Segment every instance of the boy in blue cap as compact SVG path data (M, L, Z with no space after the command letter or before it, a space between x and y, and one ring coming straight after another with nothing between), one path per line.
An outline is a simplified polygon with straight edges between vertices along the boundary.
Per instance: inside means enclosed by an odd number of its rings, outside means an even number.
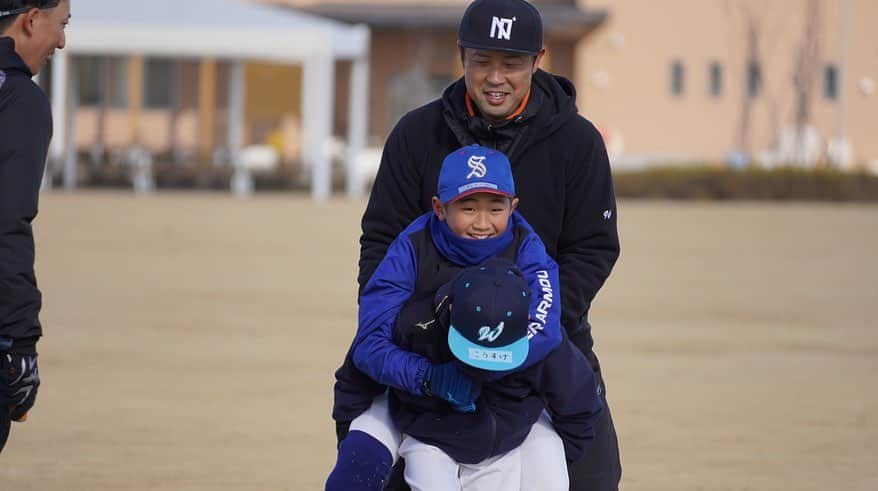
M424 354L437 361L457 360L481 388L474 414L450 411L434 398L415 397L395 389L390 393L390 414L402 436L398 455L405 459L405 480L413 490L565 490L569 489L565 459L576 460L593 436L593 420L601 409L593 376L582 354L566 340L535 365L521 370L529 352L527 330L530 295L526 282L513 262L499 258L465 270L453 282L447 297L441 292L439 305L449 304L450 315L444 315L440 306L436 337L413 330L407 338L400 338L400 347Z
M429 441L439 444L431 446L460 464L478 467L481 462L488 464L531 439L566 449L568 459L577 458L589 436L589 419L601 409L592 373L582 355L570 348L561 328L557 267L530 226L515 210L517 202L509 161L501 152L472 144L449 154L443 162L439 177L438 195L433 197L433 211L416 219L397 238L360 296L359 328L349 353L355 368L345 364L336 374L334 418L338 421L353 421L348 436L340 443L338 461L327 483L327 489L380 489L396 456ZM491 258L504 258L523 274L528 310L517 317L519 325L524 325L525 336L517 340L520 350L515 363L501 362L502 370L492 377L484 377L485 371L470 371L450 355L447 336L434 312L435 293L465 268L480 265ZM527 373L531 367L543 374L536 365L557 353L583 358L577 363L568 360L568 370L578 367L574 379L556 378L555 383L582 385L581 390L557 390L557 394L571 394L569 401L550 407L556 431L566 438L563 448L558 437L540 417L544 404L534 386L517 382L518 396L489 399L483 408L476 402L481 386L472 379L495 380L516 368L515 374ZM563 462L553 452L533 451L524 469L531 467L556 477L563 473L563 487L567 482ZM502 434L481 435L487 424L497 430L498 414L504 415L499 420L510 424ZM391 409L383 390L375 392L369 378L391 389ZM406 476L416 483L423 479L417 470L433 468L417 464ZM432 421L453 422L443 430L422 417L432 413ZM560 430L558 424L571 416L575 430ZM413 444L400 448L404 432ZM425 482L438 482L430 475ZM418 451L411 455L420 462ZM397 425L390 421L391 412Z

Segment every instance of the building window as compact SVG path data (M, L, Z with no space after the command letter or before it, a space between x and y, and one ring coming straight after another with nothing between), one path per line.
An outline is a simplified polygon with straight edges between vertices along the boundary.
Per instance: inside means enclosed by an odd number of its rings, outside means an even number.
M824 72L824 97L829 100L836 100L838 97L838 71L835 65L830 64L825 67Z
M75 60L76 79L78 98L78 103L84 106L98 106L105 103L113 107L127 107L128 73L127 60L115 57L77 56Z
M671 67L671 93L675 96L679 96L683 94L684 88L684 67L681 61L677 60L672 62Z
M145 96L144 103L145 107L155 109L167 109L172 107L174 100L173 93L175 74L175 65L173 60L167 59L150 58L145 60L144 75L145 80L144 95Z
M92 56L78 56L74 58L74 65L76 72L76 81L78 92L78 103L84 106L94 106L100 104L101 96L101 86L100 79L102 59Z
M749 97L754 98L758 97L760 95L762 88L762 76L761 67L758 61L752 60L748 63L747 76L747 92Z
M129 75L129 68L130 64L128 58L114 57L105 59L108 64L109 76L109 84L110 106L117 108L128 107Z
M714 61L710 63L708 71L709 86L708 89L710 96L714 97L718 97L722 95L722 68L719 62Z

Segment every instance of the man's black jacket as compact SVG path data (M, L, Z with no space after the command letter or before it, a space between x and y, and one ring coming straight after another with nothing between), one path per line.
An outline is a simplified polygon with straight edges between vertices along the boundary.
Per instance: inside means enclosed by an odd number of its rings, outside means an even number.
M35 250L31 224L37 213L39 191L52 132L51 110L46 95L31 79L32 73L15 51L12 38L0 38L0 336L14 339L13 351L33 355L36 341L42 333L38 317L41 306L41 294L37 287L34 271Z
M514 119L501 125L493 125L466 110L464 80L460 79L448 88L441 98L406 114L389 135L362 224L359 284L362 289L383 257L390 243L416 217L431 209L431 197L436 195L438 176L443 158L458 147L474 143L499 149L508 155L512 164L517 193L521 200L519 210L534 228L559 266L562 298L562 321L572 342L587 354L594 344L586 320L589 304L610 273L619 253L615 199L609 163L603 141L597 129L576 111L574 85L564 78L538 71L533 78L531 97L524 111Z

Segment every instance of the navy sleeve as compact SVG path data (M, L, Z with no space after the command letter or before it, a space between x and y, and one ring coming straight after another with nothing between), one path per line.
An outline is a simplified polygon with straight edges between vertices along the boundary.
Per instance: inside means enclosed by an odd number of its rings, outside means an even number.
M413 293L417 276L417 265L413 246L404 232L390 247L360 296L358 330L353 344L352 355L355 366L377 382L417 395L421 394L426 372L430 364L426 358L398 347L393 341L393 327L399 311Z
M591 302L609 275L619 255L620 250L617 229L617 210L609 161L602 138L594 126L588 123L589 138L583 138L581 144L588 145L577 153L585 156L583 161L573 162L566 183L566 201L561 235L558 241L557 260L560 272L561 293L564 307L562 323L571 332L579 326L587 314Z
M367 207L362 218L361 226L359 272L358 281L361 293L381 261L391 243L422 211L419 205L422 176L416 167L403 128L407 125L408 117L404 117L396 126L388 137L383 151L380 165L370 195Z
M554 427L564 444L567 459L573 461L579 459L594 439L594 423L602 408L602 403L597 391L597 387L593 372L584 354L565 338L557 349L550 353L539 368L538 389L544 399Z

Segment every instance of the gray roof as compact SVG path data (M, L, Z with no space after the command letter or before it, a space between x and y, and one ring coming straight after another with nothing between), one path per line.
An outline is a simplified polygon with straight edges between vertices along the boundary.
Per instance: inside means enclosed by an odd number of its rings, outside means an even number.
M452 5L448 4L424 4L420 3L400 4L365 3L354 2L324 4L302 7L306 11L351 24L361 23L377 29L404 29L457 30L462 15L467 4ZM536 4L542 16L546 34L551 37L577 39L604 22L607 16L604 10L583 10L574 5L565 3Z
M285 61L300 60L319 52L342 58L363 57L368 51L368 32L340 22L295 10L234 0L77 0L71 3L71 22L68 28L69 48L74 53L115 54L139 53L149 55L257 58Z

